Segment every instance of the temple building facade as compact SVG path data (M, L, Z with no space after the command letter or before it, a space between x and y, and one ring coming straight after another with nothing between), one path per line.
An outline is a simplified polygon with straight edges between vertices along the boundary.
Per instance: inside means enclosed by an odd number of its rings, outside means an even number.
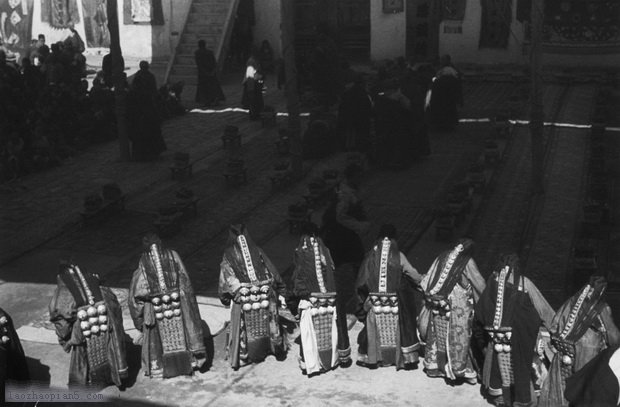
M349 60L363 62L403 57L420 61L433 61L443 54L450 54L455 62L477 64L527 64L530 47L529 25L531 0L295 0L296 8L295 23L296 51L302 57L313 49L318 26L326 28L336 43L342 56ZM275 58L281 57L281 2L294 0L118 0L119 29L123 55L144 59L175 60L175 64L189 63L197 39L207 39L207 46L214 49L218 58L224 57L231 48L248 45L258 48L265 39L271 45ZM613 67L620 65L620 0L544 0L544 64L561 66L592 66ZM105 53L109 47L110 38L107 26L107 0L0 0L0 39L8 50L25 50L32 39L44 33L48 44L65 39L70 33L69 27L73 26L84 40L87 53Z

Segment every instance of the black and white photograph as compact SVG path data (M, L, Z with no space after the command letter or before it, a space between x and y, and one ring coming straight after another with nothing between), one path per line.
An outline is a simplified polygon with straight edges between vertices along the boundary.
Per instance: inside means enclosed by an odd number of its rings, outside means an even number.
M192 407L197 406L384 407L620 407L620 0L0 0L0 406Z

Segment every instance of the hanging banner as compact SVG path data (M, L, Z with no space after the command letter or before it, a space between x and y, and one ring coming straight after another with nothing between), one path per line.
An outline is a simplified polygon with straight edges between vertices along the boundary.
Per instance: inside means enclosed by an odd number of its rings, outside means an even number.
M466 4L466 0L441 0L441 20L462 21L465 16Z
M77 0L41 0L41 21L50 25L54 28L61 29L65 29L80 22L80 18L78 9Z
M32 36L32 22L33 0L0 0L0 38L7 50L7 58L18 60L29 47Z
M110 35L107 24L108 20L107 15L107 0L82 0L82 5L84 20L86 40L87 46L90 48L110 48Z

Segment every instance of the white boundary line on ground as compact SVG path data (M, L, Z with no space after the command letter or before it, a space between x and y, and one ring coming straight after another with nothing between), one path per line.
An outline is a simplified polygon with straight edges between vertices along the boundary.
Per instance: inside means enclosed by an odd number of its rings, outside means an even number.
M198 108L190 110L190 113L212 114L219 113L239 112L244 113L249 113L249 109L235 108L226 108L217 110L213 109L196 109ZM558 123L556 122L544 122L544 126L550 126L562 128L588 129L593 127L593 125L587 124ZM488 123L492 121L490 118L464 118L459 120L460 123ZM529 125L529 120L508 120L509 123L513 125ZM620 127L605 127L606 131L620 132ZM288 117L288 112L277 112L276 115L282 117ZM310 116L310 113L305 112L300 114L300 116L305 117Z

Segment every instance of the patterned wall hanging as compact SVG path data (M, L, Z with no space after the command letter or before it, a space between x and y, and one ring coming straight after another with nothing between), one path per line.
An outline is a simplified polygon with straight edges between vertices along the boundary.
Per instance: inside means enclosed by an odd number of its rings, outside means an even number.
M620 1L616 0L547 0L545 8L545 41L555 43L589 44L594 45L620 41Z
M82 0L82 5L84 20L86 39L87 46L90 48L110 48L110 35L107 24L108 20L107 15L107 0Z
M154 25L164 25L164 20L162 4L162 0L124 0L123 6L124 24L129 25L133 24Z
M77 0L42 0L41 7L41 21L50 24L53 28L62 29L68 28L72 25L77 24L80 22Z
M18 52L24 50L29 46L32 35L32 20L33 0L0 0L0 21L3 22L0 28L0 38L10 52Z

